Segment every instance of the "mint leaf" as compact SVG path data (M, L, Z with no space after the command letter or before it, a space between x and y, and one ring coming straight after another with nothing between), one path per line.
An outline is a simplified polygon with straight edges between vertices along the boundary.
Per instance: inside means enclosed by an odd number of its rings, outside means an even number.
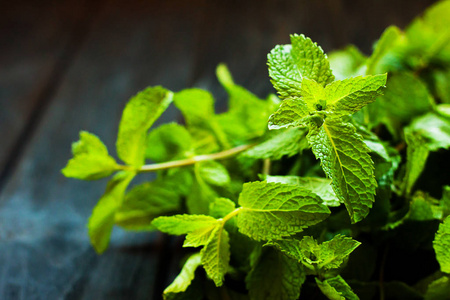
M114 223L116 210L120 206L123 199L126 188L134 177L136 173L130 172L119 172L109 181L105 192L96 205L89 219L88 226L90 241L97 253L103 253L107 248L109 243L110 237Z
M113 157L109 156L108 151L106 147L96 135L81 130L80 135L80 140L72 144L72 151L73 157L62 171L65 177L69 177L86 180L94 180L109 176L114 172L118 170L118 166Z
M337 80L341 80L350 77L361 75L365 71L363 67L367 59L360 51L355 45L350 45L341 50L334 51L328 54L328 60L335 76Z
M164 299L170 299L171 295L169 294L175 294L185 292L190 285L194 278L196 269L201 265L201 256L199 252L190 256L186 261L180 273L168 287L164 290L163 295Z
M152 221L152 225L156 227L159 230L166 233L174 235L180 235L187 234L196 230L215 225L218 221L214 218L209 216L201 215L190 215L184 214L182 215L166 216L162 216L157 218Z
M261 100L255 95L244 88L234 83L231 74L225 65L222 64L217 67L216 72L218 79L229 95L229 111L217 116L218 122L226 134L237 142L243 142L256 137L263 135L267 128L267 120L269 116L275 108L275 104L269 100Z
M293 34L291 38L292 49L291 53L293 60L296 65L301 77L311 79L325 86L334 80L334 77L330 68L326 54L323 52L322 48L303 35L297 35Z
M176 189L175 184L170 181L157 180L153 182L150 182L135 186L126 194L122 204L118 209L115 216L115 222L120 226L126 229L133 230L151 230L155 228L151 224L152 220L158 216L179 210L181 205L180 195Z
M116 145L118 157L128 164L134 166L139 167L144 164L144 157L145 159L147 133L149 129L153 124L166 109L173 99L173 93L159 86L154 87L150 87L140 92L135 96L129 100L123 112L119 127L119 130Z
M199 175L206 183L211 184L217 186L227 186L230 182L230 177L227 170L223 165L215 161L211 160L198 163L196 166Z
M367 65L366 74L378 74L390 71L392 62L396 58L391 56L395 55L392 50L400 43L403 34L400 29L395 26L390 26L385 30L380 38L375 45L375 48L372 54L367 60L366 67Z
M317 275L322 274L329 270L338 268L347 260L350 253L354 251L361 243L343 235L337 235L333 237L333 239L322 243L319 245L315 239L309 236L305 236L301 241L293 239L288 239L280 241L273 241L268 243L268 245L272 245L276 247L287 256L300 262L314 274Z
M423 138L423 142L430 151L435 151L439 149L446 149L450 148L450 117L445 116L430 112L424 115L414 119L412 123L407 127L407 131L411 132L411 131L419 135Z
M174 123L167 123L169 124L164 124L153 130L149 133L147 141L146 158L154 161L155 162L164 162L187 157L193 154L191 147L192 147L192 141L189 133L184 126Z
M303 150L308 149L309 146L306 140L306 129L292 128L285 130L278 130L270 137L265 141L257 145L242 153L240 157L247 157L261 159L267 159L278 160L285 156L289 157L297 154Z
M226 198L217 198L211 203L209 208L210 210L210 215L216 218L222 218L224 217L235 209L236 207L235 203L231 200Z
M207 274L214 282L216 286L222 286L224 277L228 270L230 258L230 252L229 237L228 232L220 224L213 230L207 243L201 250L202 260L201 260L204 268Z
M198 229L187 234L185 240L183 244L183 247L197 247L206 245L211 237L212 232L213 233L217 226L221 226L220 225L217 221L217 223L203 228Z
M434 280L428 287L426 291L424 299L427 300L439 300L448 298L448 295L450 295L450 278L446 276L443 276L438 279Z
M322 281L317 278L315 278L317 284L320 289L324 295L328 297L328 299L333 300L359 300L359 297L354 293L349 285L345 281L342 277L338 275L338 276L327 279Z
M337 196L345 205L349 214L352 223L359 222L368 214L374 200L374 196L377 185L373 171L374 167L367 148L360 135L356 133L353 125L341 121L328 118L321 127L311 127L307 137L310 143L316 158L321 160L322 167L328 177L332 179L332 186Z
M384 75L368 76L362 76L345 79L341 81L335 81L326 86L325 90L327 106L327 110L333 111L335 115L341 116L355 113L368 104L374 102L376 97L383 94L381 93L385 87L387 75L383 74Z
M429 149L424 138L421 135L411 131L412 130L405 129L405 138L407 145L407 153L406 170L404 180L403 178L402 188L404 195L410 195L413 187L416 181L419 177L425 167L426 162L429 154Z
M299 98L289 98L284 100L276 112L271 115L269 119L269 130L277 129L293 127L306 127L309 123L309 114L310 110L305 102Z
M316 195L305 189L293 186L285 185L279 183L251 182L244 185L238 201L242 207L237 217L237 224L240 232L258 241L262 240L279 239L300 232L305 228L318 223L325 219L330 212L326 206L322 204L320 198Z
M450 273L450 253L448 250L450 247L450 217L447 217L439 227L438 231L433 242L433 247L436 253L436 258L440 265L441 271L446 273Z
M203 176L207 176L211 173L205 172L202 176L201 171L201 164L197 163L194 168L195 179L189 194L186 201L188 212L192 214L207 214L209 210L209 206L212 201L218 196L214 189L208 184ZM224 177L226 181L226 176L223 176L224 172L219 171L223 169L219 169L218 174L222 174L222 180L218 179L223 183Z
M278 182L283 184L296 185L305 189L309 190L320 197L325 205L330 206L339 206L340 202L332 188L331 184L331 180L327 178L311 177L287 176L267 176L266 179L267 182Z
M249 294L251 300L270 300L274 299L285 300L295 300L299 298L300 294L300 290L306 278L306 276L302 269L301 265L297 263L293 260L269 248L264 248L261 254L249 273L246 278L246 284Z
M291 35L291 45L280 45L275 47L268 55L269 74L274 87L282 98L286 98L292 96L299 96L300 86L303 78L308 78L314 80L320 84L325 85L333 81L334 77L331 70L326 56L320 46L313 42L308 38L303 35Z

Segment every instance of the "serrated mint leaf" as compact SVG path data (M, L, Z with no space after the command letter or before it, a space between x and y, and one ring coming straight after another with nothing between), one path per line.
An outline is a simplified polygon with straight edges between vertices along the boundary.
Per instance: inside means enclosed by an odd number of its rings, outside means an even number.
M146 158L154 161L155 162L164 162L176 159L181 159L193 154L191 136L185 127L175 123L167 123L169 124L164 124L153 130L149 133L147 141Z
M240 232L258 241L263 240L279 239L297 233L310 226L318 223L327 218L330 212L328 208L322 204L320 198L316 195L305 189L294 186L285 185L278 183L256 182L244 183L244 185L238 201L242 207L237 217L237 224Z
M173 93L159 86L154 87L150 87L140 92L135 96L129 100L123 112L119 127L119 130L116 144L118 157L129 165L138 167L144 164L146 145L147 133L149 129L153 124L166 109L173 99Z
M450 273L450 251L449 253L450 245L450 217L448 217L439 225L439 229L437 233L433 242L433 247L436 253L436 258L440 265L441 271L446 273Z
M297 185L302 188L304 188L318 195L322 200L325 205L330 206L339 206L340 202L332 188L331 184L331 180L327 178L313 177L286 176L285 176L267 176L266 179L267 182L277 182L285 184L293 185Z
M153 220L152 225L162 232L174 235L180 235L187 234L196 230L215 225L218 221L214 218L209 216L203 215L192 215L182 214L184 215L165 216L159 217Z
M269 53L268 57L269 73L272 82L275 88L283 99L292 96L298 97L300 94L300 88L303 78L312 79L324 86L334 80L334 77L331 70L326 56L320 46L313 42L308 38L303 35L291 35L291 45L278 45Z
M233 211L236 207L236 205L232 200L225 198L216 198L210 205L209 210L210 208L209 214L214 217L217 218L222 218Z
M306 138L307 130L302 128L289 128L291 129L273 131L273 135L265 141L257 145L242 153L240 157L247 157L261 159L267 159L278 160L285 156L290 157L299 153L303 150L310 148Z
M424 300L440 300L448 298L450 294L450 278L447 276L443 276L435 280L430 284L429 285L424 296Z
M380 38L375 45L375 48L372 54L367 60L366 67L367 65L366 74L378 74L386 72L391 69L392 62L395 58L392 53L393 50L396 45L399 44L403 34L400 29L395 26L390 26L385 30Z
M284 100L276 112L272 114L269 118L269 130L277 129L293 127L304 127L308 125L309 109L306 103L302 99L298 98L289 98Z
M227 170L223 165L218 162L213 160L197 163L198 173L206 183L211 184L217 186L227 186L230 182L230 178L229 174Z
M331 240L318 244L316 240L309 236L305 236L301 241L293 239L289 239L278 241L270 242L269 245L273 245L286 255L304 264L308 269L318 271L320 275L329 270L339 268L347 260L350 253L354 251L361 243L349 237L346 237L342 235L337 235Z
M368 214L374 200L374 196L377 185L374 175L374 167L367 147L364 143L361 136L355 132L355 128L352 124L333 119L328 118L320 128L312 126L307 136L316 158L321 160L322 167L328 177L332 179L332 186L337 196L345 205L349 214L352 223L359 222Z
M424 143L430 151L435 151L439 149L446 149L450 148L450 117L445 116L430 112L424 115L414 119L412 123L407 127L408 131L412 131L420 135L424 139Z
M202 259L201 260L204 268L207 274L214 282L217 287L222 286L224 277L228 270L230 258L230 251L229 236L227 231L222 227L224 226L219 225L213 230L207 243L201 250Z
M341 50L334 51L328 54L328 60L335 76L337 80L341 80L350 77L361 75L366 72L365 71L364 65L367 59L363 53L354 45L350 45Z
M134 177L136 173L130 172L119 172L109 182L105 192L96 205L89 219L88 226L90 241L97 253L103 253L107 248L109 243L110 237L114 223L115 214L123 199L126 188Z
M368 104L374 102L377 96L381 95L386 83L387 74L370 76L362 76L350 78L339 81L335 81L326 86L325 90L326 106L327 104L326 110L330 110L336 115L341 116L355 113Z
M405 131L405 138L407 147L406 170L404 180L403 178L402 187L403 193L406 195L410 195L414 185L424 169L429 153L429 149L424 138L421 135L406 128Z
M292 49L292 45L277 45L268 55L269 74L271 78L271 81L274 87L282 98L285 98L294 95L298 96L299 94L302 78L302 76L298 69L297 65L295 63L291 54Z
M315 277L316 282L318 286L322 292L328 299L333 300L359 300L359 297L354 293L349 285L345 281L342 277L338 275L338 276L326 279L322 281Z
M157 180L155 181L142 184L135 186L126 194L121 206L118 209L115 216L115 221L117 225L129 230L150 230L155 229L151 223L154 218L166 214L179 210L181 205L181 199L174 183L168 180L167 181Z
M190 256L186 261L180 273L168 287L164 290L163 295L164 299L170 299L171 294L175 294L185 292L190 285L194 278L196 269L201 265L201 256L199 252Z
M221 226L221 223L217 222L212 225L197 229L191 232L186 235L186 238L183 244L183 247L197 247L206 245L211 237L212 232L213 233L217 226Z
M301 98L306 104L310 113L318 110L326 110L326 96L324 87L315 81L307 78L304 78L302 82L301 89Z
M269 248L265 248L247 276L246 279L246 284L249 294L251 300L270 300L274 299L283 300L295 300L299 298L300 294L300 290L306 278L306 274L304 273L300 264L289 258Z
M322 48L308 38L303 35L297 35L295 34L291 36L292 51L291 52L292 58L297 67L302 78L306 78L314 80L324 86L333 81L334 79L326 54L323 52Z
M86 180L94 180L109 176L115 171L118 170L118 166L114 158L109 155L106 147L96 135L81 130L80 135L80 140L72 144L72 151L73 157L62 171L64 176L74 178Z

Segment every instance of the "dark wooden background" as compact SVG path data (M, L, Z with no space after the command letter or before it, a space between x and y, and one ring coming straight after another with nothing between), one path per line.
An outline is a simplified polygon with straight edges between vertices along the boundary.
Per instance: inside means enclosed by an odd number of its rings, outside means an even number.
M97 256L90 246L85 225L92 209L104 189L106 181L92 183L65 179L59 171L70 157L70 142L77 140L79 130L87 130L98 135L114 153L114 143L121 111L128 98L148 85L162 85L174 91L193 86L210 89L219 101L216 109L224 110L225 94L216 81L214 73L216 64L223 62L228 64L237 82L261 96L273 91L267 76L266 55L275 44L288 43L290 33L304 33L328 51L353 43L369 54L372 44L389 24L403 27L433 1L415 0L347 0L211 1L203 0L148 1L41 0L28 2L14 1L0 1L0 299L160 299L162 290L168 285L178 271L178 242L157 233L138 234L115 230L110 248L103 256ZM164 121L178 119L179 115L172 107L163 116Z

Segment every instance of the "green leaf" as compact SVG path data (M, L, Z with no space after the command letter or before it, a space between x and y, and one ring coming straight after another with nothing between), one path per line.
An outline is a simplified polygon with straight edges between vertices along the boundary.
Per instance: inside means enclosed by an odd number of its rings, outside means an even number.
M309 114L310 110L305 102L299 98L289 98L284 100L276 112L271 115L269 119L269 129L271 130L284 128L295 127L304 127L308 125L309 121Z
M446 276L442 276L434 281L428 286L424 299L427 300L440 300L448 298L450 294L450 278Z
M191 232L186 235L186 238L183 244L183 247L197 247L206 245L210 239L212 234L216 228L217 226L221 226L222 225L218 222L209 226L197 229Z
M325 205L330 206L339 206L340 202L332 188L331 184L331 180L326 178L312 177L286 176L267 176L266 179L267 182L277 182L285 184L293 185L297 185L308 190L309 190L320 197Z
M365 71L363 67L367 59L364 55L358 48L353 45L350 45L341 50L334 51L328 54L328 58L332 70L337 80L341 80L350 77L361 75Z
M435 237L433 244L434 249L436 253L436 258L440 265L441 271L446 273L450 273L450 254L449 250L450 246L450 217L447 217L443 222L443 223L439 225L439 229Z
M98 137L85 131L80 131L80 140L72 144L72 151L73 157L62 171L64 176L74 178L86 180L94 180L109 176L114 172L118 170L118 166L113 157L109 156L106 146L101 141Z
M198 173L206 183L211 184L217 186L227 186L230 182L230 177L226 168L221 164L213 160L209 160L211 161L206 161L198 163L196 167L198 167Z
M140 92L135 96L129 100L123 112L118 134L116 145L119 158L128 164L134 166L139 167L144 164L145 155L147 143L147 133L149 129L153 124L166 109L173 99L173 93L159 86L154 87L150 87Z
M328 299L333 300L359 300L359 297L354 293L349 285L345 281L342 277L338 275L338 276L334 277L321 281L317 278L315 278L317 284L320 289L324 295L328 297Z
M215 225L219 221L214 218L209 216L203 215L192 215L184 214L182 215L166 216L162 216L157 218L152 221L152 225L162 232L174 235L181 235L190 233L196 230Z
M149 133L147 141L146 158L154 161L155 162L164 162L172 160L184 158L193 155L191 136L184 126L174 123L167 123L169 124L164 124L153 130Z
M316 195L305 189L294 186L285 185L278 183L256 182L244 183L243 190L239 197L239 203L242 207L237 217L237 223L240 232L258 241L262 240L279 239L300 232L305 228L318 223L325 219L330 213L328 208L322 204L320 198Z
M226 134L237 142L243 142L256 137L263 135L267 128L267 120L269 116L275 108L275 104L272 101L259 99L258 97L241 86L234 84L233 79L226 66L222 64L217 67L216 73L220 82L226 90L229 96L229 111L217 116L218 123Z
M240 157L247 157L261 159L267 159L278 160L285 156L290 157L299 153L303 150L308 149L309 146L306 140L306 136L307 130L299 128L293 128L285 130L278 130L274 132L274 134L265 141L257 145L242 153Z
M308 38L303 35L291 35L291 45L281 45L277 46L269 53L268 57L269 73L272 82L275 88L283 99L292 96L299 96L300 86L303 78L308 78L314 80L324 86L335 79L330 68L327 58L322 49Z
M207 214L209 210L209 206L211 202L218 197L217 193L212 188L206 181L202 176L200 172L201 168L201 164L197 163L194 168L195 179L190 192L188 196L186 201L188 212L192 214ZM209 172L205 172L204 176L208 176ZM218 170L218 174L225 174ZM223 179L226 176L221 176L223 183ZM208 179L214 180L212 177ZM219 181L221 180L219 177Z
M170 298L171 294L175 294L185 292L190 285L194 278L196 269L201 265L201 256L199 252L190 256L186 261L180 273L170 285L165 289L163 293L164 299Z
M346 237L342 235L337 235L333 237L333 239L322 243L319 245L315 239L309 236L305 236L301 241L294 239L289 239L278 241L269 242L268 245L276 246L281 252L303 264L316 275L322 274L329 270L338 268L347 260L350 253L354 251L361 243L349 237Z
M430 151L435 151L439 149L446 149L450 148L450 117L439 115L431 112L424 115L414 119L413 121L407 128L408 131L412 131L422 137L424 143Z
M450 104L450 70L444 70L446 71L439 70L435 70L433 74L433 76L435 83L436 92L437 96L441 99L441 101L445 103Z
M226 136L222 129L217 122L214 110L214 97L207 91L195 88L190 89L186 89L176 93L174 97L174 105L182 112L183 116L186 121L188 130L193 138L194 143L193 148L196 153L203 153L217 151L220 143L222 147L228 148L229 146Z
M443 217L445 218L450 215L450 186L443 186L442 198L440 201L440 205L443 213Z
M301 77L311 79L325 86L334 80L334 78L326 55L321 48L321 47L314 43L308 38L303 35L299 35L293 34L291 38L292 49L291 53L293 60L296 65Z
M429 149L424 138L421 135L411 131L406 128L405 131L405 138L407 145L407 152L406 169L405 176L402 183L402 188L404 195L410 195L410 194L415 183L424 169L429 153Z
M158 180L157 181L145 183L134 187L125 195L125 198L121 206L119 207L115 216L115 222L120 226L129 230L151 230L155 228L151 224L152 220L157 217L180 209L181 201L180 196L173 182L169 180L166 181Z
M116 210L121 204L124 197L125 190L136 174L132 172L119 172L109 182L105 192L96 205L89 219L88 226L90 241L97 253L102 253L107 249L114 223Z
M345 205L349 214L352 223L359 222L368 214L374 200L374 196L377 185L374 175L374 166L369 154L369 150L363 141L361 136L356 133L353 125L341 121L328 118L321 127L311 127L307 137L311 145L316 158L321 160L322 167L328 177L332 179L332 186L337 196Z
M299 298L300 294L300 290L306 278L306 275L303 271L301 265L297 263L293 260L269 248L265 248L249 273L246 278L246 284L251 300L270 300L274 299L283 300L295 300Z
M377 96L381 95L386 83L387 74L370 76L362 76L345 79L341 81L335 81L326 86L325 90L327 105L327 110L331 111L336 115L341 116L355 113L368 104L374 102Z
M302 82L301 89L301 93L302 99L306 104L310 113L317 110L326 110L326 96L324 87L315 81L305 78ZM329 84L332 85L333 83Z
M223 283L224 277L228 270L230 258L230 252L229 237L228 232L224 229L222 225L218 225L212 232L210 238L205 246L201 250L202 259L202 263L205 270L207 274L214 282L216 286L221 286Z
M210 215L216 218L222 218L224 217L231 212L236 209L236 205L232 200L225 198L218 198L213 202L211 203L209 208L210 210Z
M395 26L390 26L385 30L375 46L375 48L372 54L368 59L366 65L367 65L366 74L378 74L390 71L390 64L392 64L393 56L393 49L400 43L403 34L399 28Z

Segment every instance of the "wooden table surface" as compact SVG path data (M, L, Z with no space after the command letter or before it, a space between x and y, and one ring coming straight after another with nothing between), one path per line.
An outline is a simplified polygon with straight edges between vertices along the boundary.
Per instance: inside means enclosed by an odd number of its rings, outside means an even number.
M178 273L179 241L156 233L131 233L115 228L109 250L101 256L96 255L89 243L86 222L97 200L104 190L106 182L83 182L64 178L60 171L70 157L70 142L77 140L79 130L85 130L97 134L113 153L116 134L121 112L128 98L148 85L162 85L174 91L193 86L208 89L218 98L218 111L225 109L225 92L219 87L213 72L220 61L227 63L237 82L262 97L273 91L266 71L266 55L274 45L289 42L289 33L305 33L329 52L352 42L369 54L372 44L389 24L403 27L433 1L367 0L363 1L343 0L307 1L296 0L224 1L200 0L146 1L42 0L37 1L2 1L0 7L0 299L160 299L162 291ZM181 118L172 106L155 125Z

